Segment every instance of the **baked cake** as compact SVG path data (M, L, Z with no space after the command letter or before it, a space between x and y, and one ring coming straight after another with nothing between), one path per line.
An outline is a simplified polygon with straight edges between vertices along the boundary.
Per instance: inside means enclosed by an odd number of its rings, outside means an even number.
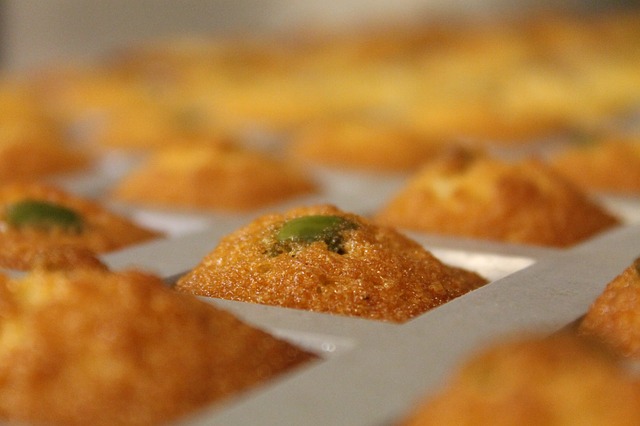
M576 187L540 161L533 159L528 159L512 162L481 154L456 151L427 164L409 180L403 188L376 213L375 220L383 224L426 232L493 240L514 243L561 247L573 245L597 233L618 225L620 221Z
M85 169L91 164L91 156L79 146L73 146L65 138L63 129L50 117L46 115L43 109L38 103L38 98L29 88L26 84L3 79L0 83L0 177L3 181L25 179L34 179L55 174L69 173Z
M595 191L622 194L640 194L640 139L635 139L628 137L601 137L595 136L565 149L557 153L550 159L550 163L556 170L587 191Z
M113 251L127 246L144 242L162 236L159 232L140 226L117 214L109 211L94 200L83 198L53 186L40 183L23 183L0 184L0 221L2 228L0 235L0 266L15 269L28 269L36 265L55 267L77 262L95 264L92 255Z
M579 325L579 332L583 334L596 337L611 346L616 352L628 357L640 359L640 316L638 312L640 301L640 258L637 259L619 275L608 284L602 293L593 303Z
M637 380L609 353L598 346L570 334L562 334L545 338L538 336L521 337L498 342L473 355L463 363L439 392L424 399L413 411L407 420L402 422L402 426L419 426L436 425L440 426L529 425L555 425L560 426L591 425L635 425L640 423L640 392Z
M0 324L0 419L15 424L82 425L140 425L163 424L201 408L225 400L243 391L263 383L303 362L312 360L314 356L264 332L241 322L232 315L190 296L178 294L165 286L160 278L138 271L108 272L103 270L79 268L73 271L33 271L18 279L0 279L0 302L3 308Z
M114 189L111 195L117 200L139 205L176 209L219 211L246 211L315 192L317 186L302 170L290 163L270 156L259 151L237 147L201 147L174 147L161 150L152 155L140 166L122 179Z
M288 154L298 162L351 170L360 170L376 172L400 172L414 170L432 157L445 144L439 140L427 138L409 127L398 122L373 118L349 118L329 120L322 120L318 123L303 126L291 132Z
M344 212L330 205L294 208L286 213L264 215L227 236L191 271L179 279L176 285L178 291L204 296L251 302L397 322L403 322L428 310L484 285L487 281L476 273L443 264L420 245L390 228L377 225L358 215Z

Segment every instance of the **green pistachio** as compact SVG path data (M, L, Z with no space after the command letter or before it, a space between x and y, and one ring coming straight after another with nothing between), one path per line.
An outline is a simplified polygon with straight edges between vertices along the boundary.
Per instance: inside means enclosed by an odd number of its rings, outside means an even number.
M358 226L353 222L340 216L326 215L309 215L295 218L285 222L279 230L276 236L276 248L272 251L276 254L291 251L293 245L300 244L307 244L320 241L324 242L329 250L340 254L344 253L343 246L343 231L349 229L354 229Z
M53 228L59 228L69 232L80 232L83 226L83 222L81 216L73 210L58 204L46 201L30 199L27 199L11 205L7 207L5 215L6 220L9 225L17 228L24 227L30 227L45 230L50 230Z

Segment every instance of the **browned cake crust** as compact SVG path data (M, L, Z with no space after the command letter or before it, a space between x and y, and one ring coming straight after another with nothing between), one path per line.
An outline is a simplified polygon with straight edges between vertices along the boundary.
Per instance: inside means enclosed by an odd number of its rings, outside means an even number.
M618 276L608 284L602 294L596 299L579 325L579 331L584 334L593 336L605 342L619 353L627 357L640 358L640 259L636 259L634 263L627 268Z
M572 147L560 152L551 159L550 163L556 170L581 187L588 191L598 191L623 194L640 194L640 139L636 140L611 137L613 138L597 139Z
M512 163L480 155L457 154L447 155L427 165L414 176L398 194L379 210L375 217L376 221L388 225L428 232L535 245L566 247L581 241L599 232L619 224L619 220L589 198L579 189L539 161L532 159Z
M2 306L0 345L0 418L22 424L73 425L139 425L162 424L263 382L313 357L309 354L241 322L231 315L187 295L180 295L165 287L159 278L135 270L116 273L86 269L70 272L35 272L16 280L0 279L0 302Z
M82 263L96 264L92 254L104 253L159 237L160 233L140 226L123 217L109 211L95 201L77 196L55 187L38 183L13 183L0 186L0 223L2 227L0 234L0 266L16 269L27 269L36 265L48 267L67 265L71 266ZM65 229L54 226L47 229L29 224L16 225L12 223L9 217L9 210L17 204L28 200L42 201L66 208L76 213L82 222L78 229Z
M421 402L402 426L468 426L549 425L561 426L590 425L637 425L640 421L640 394L638 384L618 362L602 349L573 335L561 335L548 338L522 337L497 343L470 357L449 380L442 390Z
M389 228L376 225L357 215L343 212L332 206L298 207L283 214L272 214L263 216L222 239L217 247L193 270L181 278L177 284L177 290L199 295L252 302L398 322L405 321L430 309L485 284L486 280L475 273L445 265L415 242ZM289 220L307 216L322 216L339 217L349 225L333 239L341 244L338 250L331 250L325 241L317 241L306 244L278 243L277 236Z
M163 150L150 157L148 161L123 179L113 191L113 198L135 204L183 210L188 209L198 209L224 211L246 211L316 191L316 185L303 171L290 164L255 151L228 147L207 147L185 148L174 147Z

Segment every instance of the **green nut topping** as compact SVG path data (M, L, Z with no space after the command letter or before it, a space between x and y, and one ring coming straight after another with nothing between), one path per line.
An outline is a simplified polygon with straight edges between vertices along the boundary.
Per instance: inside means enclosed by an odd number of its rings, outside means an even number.
M81 216L74 211L66 207L50 202L38 200L27 199L8 206L6 213L6 220L9 225L15 227L30 227L45 230L50 230L53 228L59 228L69 232L81 232L83 224Z
M299 244L308 244L313 242L324 241L329 250L340 254L344 254L342 231L349 229L355 229L357 224L342 217L329 215L309 215L295 218L285 222L276 235L276 246L274 252L275 254L291 251L292 245Z

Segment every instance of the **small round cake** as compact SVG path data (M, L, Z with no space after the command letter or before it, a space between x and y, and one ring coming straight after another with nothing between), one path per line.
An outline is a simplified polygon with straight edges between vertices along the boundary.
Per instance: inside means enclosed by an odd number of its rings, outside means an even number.
M436 426L554 425L558 426L595 425L633 426L640 423L640 393L637 382L617 360L600 347L570 334L545 338L537 336L521 337L495 343L473 355L463 363L440 391L420 402L407 419L400 424L404 426Z
M12 424L91 425L101 426L164 424L265 382L277 375L316 357L258 329L241 322L232 315L190 296L178 294L165 286L160 278L138 271L108 272L101 269L80 269L54 272L34 271L19 279L0 278L0 299L3 309L0 325L0 419Z
M295 208L285 213L264 215L223 238L215 249L191 271L179 279L176 287L178 291L206 296L396 322L402 322L484 285L487 281L476 273L444 264L420 245L390 228L374 224L360 216L344 212L333 206L323 205Z
M235 211L247 211L315 192L316 184L300 169L292 164L272 157L257 151L238 147L173 147L162 150L149 157L143 164L122 179L112 192L113 198L124 202L151 207L157 207L182 210Z
M94 200L86 199L52 186L39 183L9 183L0 186L0 222L2 231L0 233L0 266L13 269L29 269L38 265L45 267L61 267L87 263L94 264L93 255L112 251L160 237L161 233L136 224L124 217L109 211Z
M383 224L425 232L515 243L559 247L571 246L611 227L618 225L620 221L571 183L541 162L533 159L510 162L480 154L457 151L427 164L409 180L403 188L376 213L375 220Z
M640 139L620 138L611 137L609 138L597 138L577 144L557 153L550 161L552 167L585 190L592 192L603 192L619 194L640 194Z
M4 181L26 179L33 179L58 174L74 172L88 168L92 159L88 152L79 146L72 146L66 139L62 128L50 117L46 115L36 96L25 84L12 81L0 81L0 178Z
M437 139L424 136L401 123L372 117L347 119L325 120L313 125L305 125L291 132L291 139L288 151L290 156L300 162L327 167L378 172L401 172L414 170L434 156L444 144Z
M580 323L579 328L580 333L598 338L610 346L618 353L631 358L640 359L640 257L608 284L602 293L593 303Z

